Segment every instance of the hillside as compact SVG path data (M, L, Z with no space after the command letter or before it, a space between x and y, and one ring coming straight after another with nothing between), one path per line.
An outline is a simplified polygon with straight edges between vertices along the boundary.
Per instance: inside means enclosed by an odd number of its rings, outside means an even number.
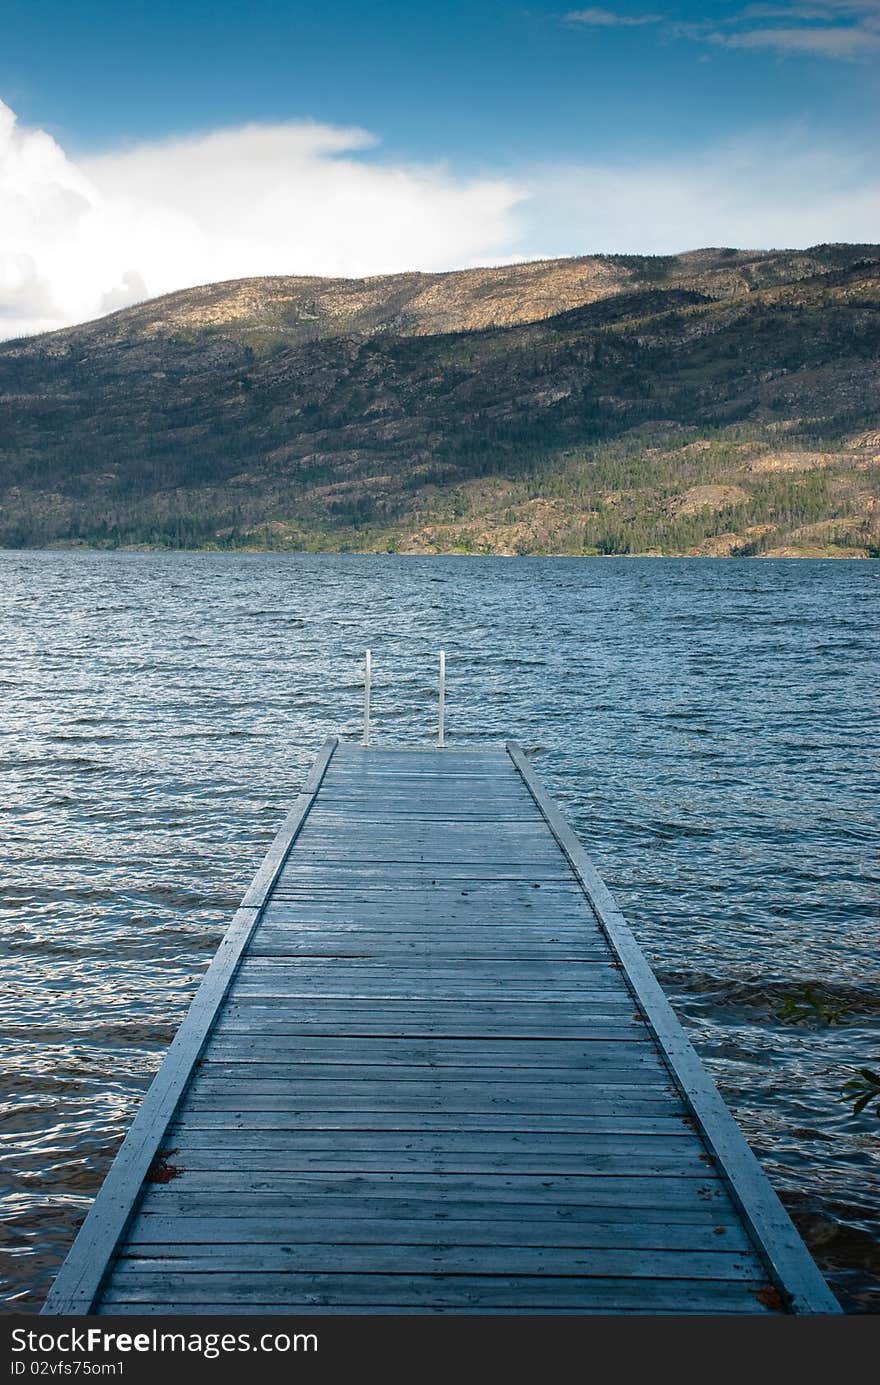
M877 556L880 546L880 246L831 245L807 251L752 252L709 249L671 257L598 256L439 274L404 274L361 280L279 278L236 281L176 293L62 332L0 344L0 542L6 546L68 544L499 552L767 554Z

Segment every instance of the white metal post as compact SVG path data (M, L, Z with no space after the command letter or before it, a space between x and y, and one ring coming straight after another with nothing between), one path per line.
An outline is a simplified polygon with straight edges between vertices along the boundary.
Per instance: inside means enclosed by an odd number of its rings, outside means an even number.
M364 704L364 727L363 744L367 747L370 743L370 710L371 688L371 650L367 649L365 653L365 681Z
M445 651L441 650L439 658L439 748L445 748L445 682L446 660Z

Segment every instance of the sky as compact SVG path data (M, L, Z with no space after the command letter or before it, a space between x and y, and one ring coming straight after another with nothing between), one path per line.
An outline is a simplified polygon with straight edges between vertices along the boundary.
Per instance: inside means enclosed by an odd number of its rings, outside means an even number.
M436 4L370 1L194 0L5 0L0 15L0 337L11 337L80 322L141 299L199 283L262 274L361 275L587 253L669 253L708 244L759 248L880 239L880 0L768 0L764 3L609 3L608 7L490 0Z

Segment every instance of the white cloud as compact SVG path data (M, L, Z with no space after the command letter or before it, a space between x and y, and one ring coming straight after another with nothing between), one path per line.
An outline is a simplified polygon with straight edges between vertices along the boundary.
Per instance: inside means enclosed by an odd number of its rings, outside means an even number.
M847 151L829 143L821 146L796 129L785 136L740 138L690 155L653 163L564 166L544 170L531 182L532 197L525 207L524 240L538 241L547 254L570 253L575 246L597 252L668 253L706 246L734 246L748 248L796 247L834 241L875 242L880 224L880 173L872 152Z
M366 132L307 123L271 127L254 126L150 144L74 163L46 132L20 128L9 108L0 103L0 335L8 337L82 321L141 299L196 284L260 274L311 274L357 276L406 268L439 269L505 254L515 235L514 209L523 192L510 178L461 178L442 166L386 165L368 162L361 155L375 143Z
M735 18L740 19L838 19L843 15L848 18L862 19L880 16L880 0L791 0L790 4L778 4L766 3L750 4Z
M682 39L725 48L750 50L767 49L789 57L805 56L848 61L868 61L880 51L880 0L791 0L788 4L770 1L751 4L725 17L684 21L653 13L629 15L599 7L571 11L561 16L561 23L572 28L605 28L656 25L662 38ZM778 18L787 22L774 26L751 27L754 21L764 21Z
M752 3L745 8L733 21L772 18L830 21L844 17L870 22L880 21L880 0L791 0L788 4L768 3Z
M733 48L755 49L766 48L785 54L806 54L827 58L856 60L880 52L880 34L865 25L806 27L770 27L724 35L709 34L709 41Z
M763 134L659 161L524 165L514 175L465 179L444 166L385 165L363 158L375 141L362 131L302 123L275 127L256 126L152 144L74 163L45 132L18 127L11 112L0 103L0 337L16 336L86 320L147 297L201 283L265 274L361 275L410 269L445 269L543 256L605 252L666 253L708 245L802 246L824 241L875 241L880 223L880 176L872 153L819 144L803 130L772 139Z
M734 49L768 49L789 57L805 56L848 61L870 61L880 50L880 0L793 0L786 4L773 3L753 3L723 22L728 26L724 31L710 23L677 26L678 35ZM779 25L748 26L753 20L763 21L772 19L786 21Z
M563 23L570 26L595 27L637 27L662 23L662 16L655 14L626 15L600 7L590 7L585 9L571 11L563 16Z

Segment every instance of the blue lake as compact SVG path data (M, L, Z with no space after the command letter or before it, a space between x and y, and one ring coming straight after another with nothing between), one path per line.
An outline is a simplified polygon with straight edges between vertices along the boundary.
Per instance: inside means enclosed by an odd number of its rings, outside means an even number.
M876 782L880 565L872 562L527 559L0 552L0 634L3 649L0 823L7 857L0 900L4 962L0 1010L4 1135L0 1188L7 1242L2 1286L6 1309L38 1308L230 917L326 733L360 736L364 646L373 648L373 730L378 741L420 743L436 734L436 651L447 649L447 734L450 745L516 738L526 749L596 860L723 1093L837 1293L851 1311L880 1311L880 1122L871 1108L855 1119L839 1091L855 1066L880 1067Z

